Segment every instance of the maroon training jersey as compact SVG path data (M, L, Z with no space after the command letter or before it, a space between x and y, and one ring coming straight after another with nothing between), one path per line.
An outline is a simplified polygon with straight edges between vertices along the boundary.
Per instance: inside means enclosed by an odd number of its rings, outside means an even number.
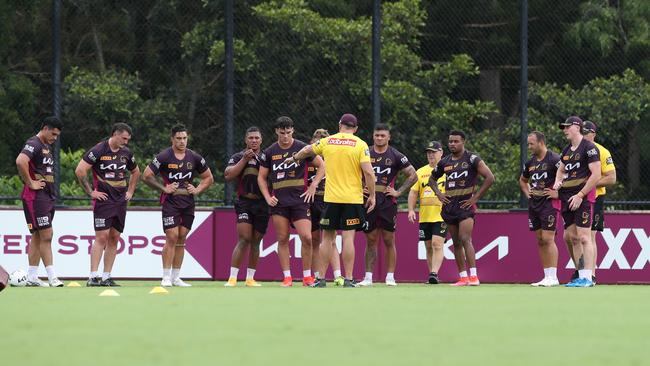
M583 138L581 142L575 150L571 150L571 143L562 151L561 160L565 167L566 176L559 191L559 196L562 201L566 201L572 196L578 193L584 187L586 182L591 175L589 168L589 164L593 162L599 162L600 158L599 151L595 144ZM595 188L593 192L589 192L587 196L589 201L593 202L595 198Z
M125 195L128 189L127 173L136 168L136 164L135 159L131 151L126 147L119 148L117 151L112 151L107 140L99 143L85 153L82 160L92 165L93 175L93 186L96 191L107 193L109 202L120 202L125 201Z
M30 158L28 166L29 170L29 174L32 180L42 180L46 183L42 190L32 190L25 184L21 195L22 199L29 200L43 199L50 200L56 200L56 194L54 184L54 161L51 146L42 142L36 135L27 140L21 152Z
M445 195L450 198L450 204L457 204L472 197L476 187L478 179L478 166L482 159L475 153L465 150L462 156L458 159L454 161L452 153L442 158L434 169L430 179L436 180L446 174L445 187Z
M269 169L269 181L271 182L273 194L278 200L278 205L275 207L286 207L304 204L304 200L300 195L305 192L307 185L307 166L313 159L309 158L298 163L285 164L284 160L301 150L306 144L300 140L294 139L293 143L288 149L282 149L277 142L268 147L260 156L260 161L261 165Z
M249 160L246 166L242 172L238 177L237 190L237 194L239 198L258 199L263 199L257 180L257 178L259 171L260 163L257 156L250 160ZM242 150L232 156L228 162L227 166L234 166L243 158L246 150Z
M314 201L324 201L325 181L325 177L323 177L323 178L319 183L318 187L317 187L315 196L314 197ZM313 164L309 164L307 170L308 168L308 185L310 185L313 181L317 173L318 169L317 167L313 166Z
M544 195L544 189L548 188L552 189L554 183L556 178L556 174L559 167L560 156L552 151L548 150L544 157L539 161L534 155L527 161L523 167L521 175L529 181L531 197L529 200L529 205L534 208L541 207L548 198Z
M387 186L394 187L395 179L399 171L411 165L407 157L396 149L391 146L383 153L378 153L374 150L374 145L369 148L370 154L370 159L376 178L376 204L378 205L387 201L396 202L395 198L388 200L385 194Z
M187 185L193 183L195 171L200 175L208 169L208 167L204 158L190 149L186 149L184 159L178 159L175 155L173 149L169 147L155 156L149 166L154 174L160 173L165 185L173 183L178 183L178 188L175 193L171 195L161 192L160 199L161 203L169 202L181 206L188 206L194 204L194 196L187 191Z

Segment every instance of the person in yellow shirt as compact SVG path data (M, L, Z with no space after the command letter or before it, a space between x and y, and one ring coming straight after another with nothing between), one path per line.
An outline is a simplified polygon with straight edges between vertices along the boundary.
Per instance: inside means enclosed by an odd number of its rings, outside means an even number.
M447 232L447 226L441 216L442 204L435 194L434 190L428 185L431 173L442 157L443 153L442 143L435 141L431 141L425 149L427 157L428 164L418 169L417 172L418 181L411 187L408 198L408 218L411 223L414 223L416 219L415 207L419 197L420 202L419 215L419 240L424 241L426 250L427 262L429 271L428 284L439 284L438 273L443 260L443 248L444 242ZM444 175L436 181L441 192L444 192L444 188L445 176Z
M362 229L366 222L363 201L363 193L362 176L365 180L369 195L366 202L367 212L373 211L375 204L375 175L371 165L368 145L358 137L354 135L358 128L357 118L351 114L344 114L339 121L339 133L321 139L313 144L306 146L284 161L288 164L316 155L321 155L325 161L326 184L324 198L325 206L322 213L320 224L323 234L323 239L319 249L321 269L318 271L322 278L318 278L312 287L327 287L324 277L328 267L332 249L335 243L336 230L342 230L343 248L342 252L345 274L344 287L358 287L353 279L353 272L355 251L354 246L354 237L356 229Z
M616 169L610 151L595 141L597 127L595 123L591 121L584 121L582 131L585 139L595 144L599 151L601 166L601 177L596 186L596 200L593 209L591 234L591 238L594 248L596 248L596 233L604 230L604 201L606 193L606 187L616 184ZM572 258L580 258L573 276L577 276L577 270L584 266L582 259L582 253L573 253ZM591 282L596 283L595 271ZM570 242L566 244L571 248Z

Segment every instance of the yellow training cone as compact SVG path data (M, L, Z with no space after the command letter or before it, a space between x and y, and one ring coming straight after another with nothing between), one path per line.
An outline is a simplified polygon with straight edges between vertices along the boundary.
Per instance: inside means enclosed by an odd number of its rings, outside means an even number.
M110 290L106 290L100 293L99 296L106 296L113 297L120 296L115 290L109 289Z
M169 294L168 290L165 289L165 288L158 286L156 287L155 287L148 293L151 294Z
M67 287L81 287L81 285L77 282L73 281L68 283Z

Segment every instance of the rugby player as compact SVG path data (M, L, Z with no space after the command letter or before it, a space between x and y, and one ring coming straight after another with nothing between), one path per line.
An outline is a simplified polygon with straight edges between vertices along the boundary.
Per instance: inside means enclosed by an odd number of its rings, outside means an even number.
M21 195L26 223L31 234L31 238L28 251L28 260L29 264L27 286L42 287L61 287L65 284L57 278L53 263L51 244L53 233L52 223L55 212L56 190L54 186L54 159L51 146L57 139L63 127L62 122L56 117L47 117L42 121L40 131L27 140L23 148L16 159L17 170L24 184ZM48 284L38 279L38 269L41 259L48 274Z
M533 131L528 135L527 140L528 149L532 157L524 164L519 180L520 189L528 199L529 230L534 231L537 239L538 249L545 277L540 281L530 284L534 286L550 287L559 285L557 273L558 250L555 242L556 222L560 205L558 198L558 192L552 189L561 157L547 148L545 135L538 131Z
M558 125L570 143L562 150L560 163L553 188L559 191L559 197L562 203L561 210L564 222L565 234L565 240L571 242L574 248L574 253L578 251L576 247L581 247L584 260L584 269L579 270L579 277L566 285L568 287L593 287L592 277L595 266L595 252L593 243L591 239L591 224L596 185L601 177L601 166L598 148L591 142L584 138L582 134L583 122L579 117L573 116Z
M443 204L441 215L447 225L453 241L455 258L460 279L451 286L480 286L476 265L475 252L472 242L472 234L477 200L481 199L495 180L491 170L478 155L465 149L465 132L454 130L449 133L448 147L451 153L440 160L430 176L429 185ZM436 183L442 175L446 175L445 188L445 193L441 192ZM485 179L477 191L478 175ZM466 268L466 263L469 267L469 277Z
M308 145L303 142L293 138L294 124L291 118L283 116L277 119L275 125L275 132L277 136L277 142L266 148L260 157L261 165L258 176L258 183L261 192L270 208L272 219L278 240L278 255L284 278L282 282L283 287L291 287L293 281L290 270L289 235L290 224L294 225L301 241L302 264L303 270L303 286L310 286L315 282L311 270L312 243L311 232L310 205L313 200L318 186L325 173L323 160L319 156L287 163L284 161ZM318 171L310 185L307 180L307 163L312 164ZM269 191L268 178L272 186L272 193Z
M418 179L416 171L409 161L407 157L389 144L391 136L389 127L385 124L377 124L373 132L373 145L369 148L371 161L376 178L375 186L376 194L376 209L367 215L368 226L364 229L366 235L365 268L365 276L358 286L371 286L373 278L373 269L375 265L377 254L377 244L380 238L383 240L386 250L386 260L387 272L385 280L387 286L397 286L394 275L396 264L396 255L395 236L397 213L397 198L409 189ZM394 189L395 179L400 171L406 178L398 190Z
M143 181L149 186L161 192L160 199L162 207L162 224L166 239L162 254L162 261L163 273L161 286L166 287L176 286L181 287L192 287L180 278L180 271L183 261L187 236L192 227L195 207L194 197L205 191L213 182L213 176L203 157L197 153L187 148L188 140L187 128L183 125L174 125L171 130L171 146L157 154L143 173ZM198 186L194 186L195 172L201 180ZM156 178L156 174L160 174L164 184L160 183Z
M132 129L128 124L119 122L113 125L111 135L108 139L100 142L85 153L76 168L75 173L79 182L87 195L92 198L94 225L96 235L91 250L90 276L86 286L119 286L110 276L117 253L117 248L120 236L124 229L127 206L128 201L132 198L141 173L132 152L126 147L132 136ZM93 174L93 186L89 184L87 174L92 168ZM99 275L98 268L103 255L103 273ZM131 174L127 184L127 172Z

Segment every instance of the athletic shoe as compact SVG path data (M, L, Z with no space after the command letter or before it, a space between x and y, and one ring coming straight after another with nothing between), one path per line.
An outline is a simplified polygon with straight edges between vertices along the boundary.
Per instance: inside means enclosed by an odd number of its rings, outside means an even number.
M303 278L303 286L308 287L313 285L315 281L314 277L310 276Z
M248 287L261 287L262 285L258 283L258 282L251 278L250 279L246 279L245 284Z
M580 278L577 278L573 279L569 282L565 284L565 287L576 287L575 285L578 281L579 283Z
M101 286L101 277L92 277L94 278L89 278L86 284L87 287L97 287Z
M539 287L543 285L542 284L547 280L547 277L544 277L543 279L537 282L533 283L531 283L531 286L535 287Z
M170 278L163 278L161 282L161 286L164 287L171 287L173 286L172 282Z
M338 276L334 281L335 286L343 286L344 282L344 277L342 276Z
M291 287L292 285L292 277L290 276L288 276L284 278L282 282L281 287Z
M317 288L322 288L326 287L326 279L324 278L317 278L310 286L310 287Z
M573 281L578 279L579 277L579 271L577 270L575 270L570 279L570 282L574 282Z
M592 281L593 285L596 285L597 281L596 280L596 276L594 275L592 275Z
M456 282L449 285L452 286L459 287L462 286L469 286L469 278L467 277L462 277Z
M178 278L177 278L172 281L172 285L178 287L192 287L192 285L184 282L182 279Z
M52 287L64 287L64 283L57 278L52 278L54 279L49 280L49 286Z
M393 286L391 287L397 286L397 284L395 280L393 279L386 279L385 282L386 286Z
M369 287L373 285L372 280L365 279L358 283L357 282L357 286L364 287ZM344 280L347 281L347 280L348 279Z
M346 288L352 288L357 287L361 285L361 283L356 283L354 280L344 279L344 283L343 287Z
M579 278L579 279L570 283L565 286L570 287L592 287L594 286L593 282L589 279L585 278Z
M538 282L530 284L533 286L538 287L550 287L557 286L559 285L559 281L555 278L545 277L544 279Z
M100 284L100 286L105 287L122 287L114 281L111 277L110 277L105 280L102 280Z
M436 272L431 272L429 275L427 283L430 284L438 284L439 282L438 276Z
M40 280L39 278L34 278L36 279L28 279L26 283L26 286L29 287L49 287L49 284Z
M478 276L470 276L469 279L469 283L467 283L471 286L479 286L480 284L480 282Z
M237 282L237 278L233 277L230 277L226 283L225 282L224 287L235 287Z

